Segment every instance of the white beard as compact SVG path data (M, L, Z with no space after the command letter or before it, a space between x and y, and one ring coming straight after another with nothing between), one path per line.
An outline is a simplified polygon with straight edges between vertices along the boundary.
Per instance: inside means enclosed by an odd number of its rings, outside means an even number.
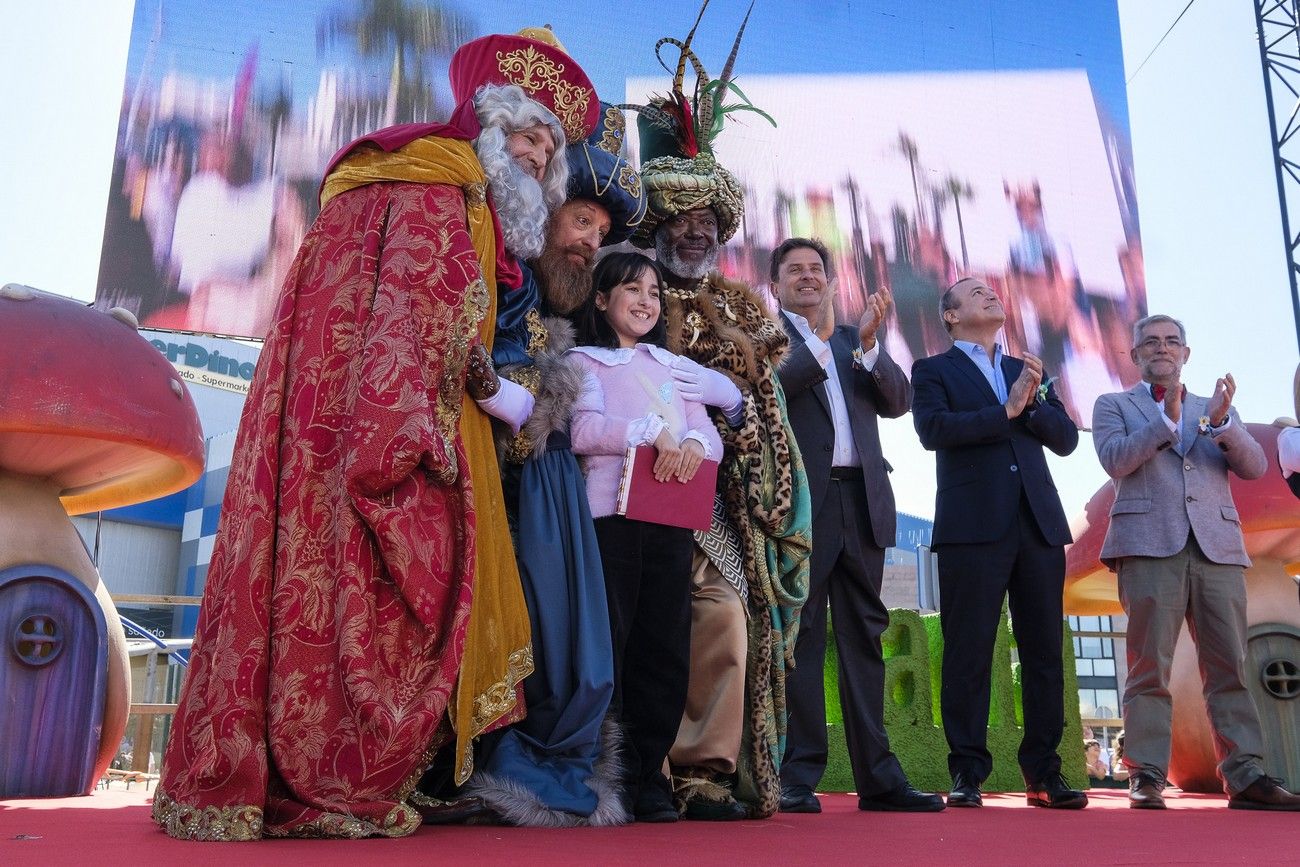
M716 268L720 257L720 244L715 244L698 264L688 265L677 256L664 232L657 232L655 238L656 259L664 269L682 279L700 280Z
M499 128L487 128L475 142L474 147L487 179L493 205L500 225L506 250L519 259L526 260L534 258L542 252L545 240L545 229L549 214L542 184L525 172L506 151L504 134Z

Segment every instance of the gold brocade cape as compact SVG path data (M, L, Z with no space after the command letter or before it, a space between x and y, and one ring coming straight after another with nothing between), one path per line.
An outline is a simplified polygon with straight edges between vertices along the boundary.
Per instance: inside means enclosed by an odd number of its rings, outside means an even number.
M518 686L533 669L528 616L515 557L512 551L490 418L466 395L461 416L461 433L469 459L478 523L479 542L475 566L474 597L460 678L450 713L456 736L456 784L464 784L473 769L472 739L523 717L524 705ZM491 353L496 322L496 249L493 216L486 199L487 181L470 142L424 136L391 153L363 147L344 158L324 181L321 194L322 208L335 195L369 183L389 181L458 185L465 189L470 234L490 296L489 309L479 328L479 339Z

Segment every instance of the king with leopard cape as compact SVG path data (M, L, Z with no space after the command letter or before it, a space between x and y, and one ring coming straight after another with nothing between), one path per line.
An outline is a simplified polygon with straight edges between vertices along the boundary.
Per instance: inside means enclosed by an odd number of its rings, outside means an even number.
M715 528L696 535L697 542L746 603L748 626L744 725L734 793L754 818L775 815L780 799L779 763L784 751L786 724L785 670L792 666L799 612L807 597L811 543L811 505L801 457L787 419L784 396L774 370L789 344L781 326L749 288L713 272L689 289L668 288L663 294L669 350L727 374L738 384L744 396L743 420L734 428L718 413L715 419L725 447L718 478L723 515L715 515ZM728 546L717 543L719 516L735 531L740 547L739 560L716 553Z
M488 529L504 520L487 419L462 392L469 347L492 336L497 239L481 169L462 131L446 127L446 137L425 136L401 149L443 172L410 180L376 171L372 180L332 195L305 239L281 296L242 419L190 667L155 797L154 818L171 836L208 840L247 840L265 836L396 836L413 832L421 817L405 800L437 749L464 731L482 730L520 718L519 683L531 668L524 608L505 531ZM502 660L459 715L454 710L471 648L471 603L499 611L494 645L476 656Z

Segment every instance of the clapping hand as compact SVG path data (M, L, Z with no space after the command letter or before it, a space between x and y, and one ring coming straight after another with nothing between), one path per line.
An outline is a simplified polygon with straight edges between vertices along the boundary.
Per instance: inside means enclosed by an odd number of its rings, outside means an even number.
M1009 418L1013 419L1019 416L1034 399L1037 390L1042 378L1043 367L1041 359L1029 353L1024 353L1024 365L1020 374L1009 390L1008 397L1004 405Z
M814 334L824 341L828 341L833 333L836 326L834 306L834 300L836 292L836 282L831 279L816 312L815 319L810 319L809 324Z
M859 335L861 347L864 352L868 352L876 345L876 333L884 321L892 304L892 293L887 287L881 286L879 290L868 297L864 312L859 324Z
M1227 420L1235 393L1235 381L1231 373L1227 373L1217 380L1214 392L1209 405L1208 416L1210 425L1216 428L1222 426Z
M1168 419L1175 424L1179 422L1181 417L1181 408L1184 396L1184 385L1177 381L1170 385L1166 385L1162 400L1165 414Z

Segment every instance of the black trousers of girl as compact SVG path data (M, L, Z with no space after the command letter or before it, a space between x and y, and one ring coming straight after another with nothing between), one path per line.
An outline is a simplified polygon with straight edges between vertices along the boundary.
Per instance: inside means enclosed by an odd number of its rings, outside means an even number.
M629 803L637 813L658 804L671 803L671 788L662 770L668 752L675 739L686 701L689 666L691 617L690 586L693 538L691 530L629 519L616 515L595 519L594 524L604 570L614 658L614 695L611 707L616 708L624 727L627 746L626 757Z

